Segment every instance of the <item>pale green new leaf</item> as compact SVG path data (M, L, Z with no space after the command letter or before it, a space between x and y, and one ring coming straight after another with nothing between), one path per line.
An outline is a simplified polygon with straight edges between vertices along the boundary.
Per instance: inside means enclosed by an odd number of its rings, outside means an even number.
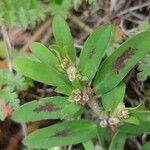
M96 135L96 129L97 125L93 122L88 120L75 120L71 121L67 121L62 123L55 124L57 125L52 125L52 126L37 130L38 131L33 132L26 137L23 141L23 143L29 147L34 148L39 148L37 149L44 148L49 148L57 146L62 146L71 144L75 144L87 141L95 137Z
M34 55L35 56L43 63L48 66L55 67L53 68L58 68L59 62L56 56L46 47L42 44L37 42L32 43L30 46L30 50L31 48L32 52Z
M111 55L106 59L100 68L96 76L95 82L94 83L94 87L97 94L100 95L110 91L112 89L120 83L123 79L129 72L145 55L150 52L150 31L146 31L148 32L143 32L131 38L125 42Z
M74 45L74 44L71 34L70 30L66 22L62 17L58 16L57 16L55 17L54 17L53 21L53 25L52 27L54 36L56 41L59 46L61 46L62 50L65 46L67 50L67 53L72 62L75 63L76 59L76 51Z
M80 57L79 68L82 74L88 78L88 80L92 80L95 75L96 72L98 68L105 50L109 43L111 37L112 29L111 25L107 24L102 26L101 26L92 34L89 37L85 43L81 52Z
M49 97L27 103L21 106L13 113L12 118L14 120L18 122L23 122L34 121L48 119L61 119L72 116L76 113L81 109L81 106L71 102L67 101L68 97L62 97L57 96L53 97ZM30 115L27 115L28 114Z

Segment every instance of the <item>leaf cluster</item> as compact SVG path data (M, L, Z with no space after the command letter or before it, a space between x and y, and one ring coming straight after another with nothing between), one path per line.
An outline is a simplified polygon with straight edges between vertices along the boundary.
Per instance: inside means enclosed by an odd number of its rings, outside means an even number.
M37 148L49 148L57 146L62 146L72 144L83 143L84 147L88 145L93 149L92 139L97 137L103 147L113 150L115 149L120 150L122 149L126 139L130 136L141 134L141 133L150 131L150 126L148 125L150 121L150 112L145 110L142 104L134 108L126 108L123 102L125 91L124 79L130 71L146 54L150 52L150 31L140 33L124 42L107 58L103 57L112 37L113 30L111 24L106 24L99 27L88 37L84 44L79 57L77 57L76 51L69 27L62 17L56 16L53 21L53 32L56 42L48 48L41 44L36 42L30 45L32 53L37 59L33 59L23 56L17 57L14 61L13 65L15 70L34 80L56 87L56 91L62 94L62 96L49 97L43 98L38 101L33 101L23 105L14 112L12 119L19 122L35 121L45 119L61 119L62 122L33 132L26 137L23 141L24 144L30 147ZM87 104L91 109L98 117L98 122L82 117L82 115L87 108ZM102 100L102 104L100 107L98 101Z

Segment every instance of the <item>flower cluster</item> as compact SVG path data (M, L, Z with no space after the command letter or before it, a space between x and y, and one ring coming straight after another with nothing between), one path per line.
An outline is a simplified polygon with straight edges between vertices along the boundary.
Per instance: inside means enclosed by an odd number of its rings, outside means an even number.
M88 87L84 88L83 90L77 89L72 91L72 94L69 98L70 101L73 102L74 102L84 105L84 104L89 102L91 98L92 94L92 90Z
M123 120L129 117L128 111L126 109L125 111L125 106L122 102L121 104L119 104L117 108L115 110L110 116L108 119L104 119L100 121L100 126L103 128L110 126L117 126L121 124Z

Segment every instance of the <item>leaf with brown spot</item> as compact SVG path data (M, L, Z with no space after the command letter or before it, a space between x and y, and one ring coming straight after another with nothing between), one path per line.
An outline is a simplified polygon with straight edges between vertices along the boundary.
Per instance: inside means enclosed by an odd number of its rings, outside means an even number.
M43 104L45 105L41 105L36 108L32 111L37 112L39 113L40 112L46 112L44 111L50 112L58 110L58 109L54 104L48 103Z
M58 137L56 136L63 137L70 135L70 131L68 130L61 130L63 131L59 131L52 137Z
M76 105L75 103L72 103L67 100L68 98L69 97L64 97L56 96L54 97L49 97L41 99L37 101L33 101L25 104L20 107L13 113L12 118L14 120L18 122L23 122L34 121L46 119L61 119L67 117L73 116L75 114L79 111L80 111L81 107L80 105Z
M123 67L124 69L125 63L126 61L132 57L133 54L134 56L135 50L135 49L130 48L122 54L120 54L122 55L118 57L113 66L114 73L118 73L118 71L120 71Z
M32 148L42 149L43 148L49 148L59 146L63 146L71 144L75 144L90 140L91 139L97 136L97 125L95 122L88 120L83 119L81 120L77 120L67 121L60 123L44 128L38 130L28 135L23 141L24 144Z
M95 73L96 73L103 56L104 53L111 39L112 33L112 26L110 24L106 24L101 26L89 36L84 45L82 50L81 51L80 55L79 70L81 71L82 75L87 77L89 81L91 81L95 75Z
M96 92L97 95L102 95L108 92L118 85L126 76L129 72L145 55L150 52L150 31L146 31L148 32L142 32L131 38L130 38L125 42L117 49L116 49L114 53L113 53L107 58L105 60L100 67L100 68L97 73L94 83L94 88Z

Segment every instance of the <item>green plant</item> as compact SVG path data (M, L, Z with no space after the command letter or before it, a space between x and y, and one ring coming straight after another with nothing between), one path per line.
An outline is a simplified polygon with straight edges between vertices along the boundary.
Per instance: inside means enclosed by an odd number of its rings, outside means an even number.
M4 121L3 120L7 117L10 117L12 113L12 111L18 108L19 106L20 101L16 92L15 93L16 89L18 91L27 89L28 85L24 78L23 78L21 74L12 75L11 73L5 70L0 70L0 120Z
M44 5L38 0L27 0L29 1L23 0L4 0L0 0L0 24L6 23L9 27L13 27L14 25L18 25L23 28L25 29L29 25L34 26L37 20L41 20L45 19L45 13L46 13L44 9Z
M8 25L10 28L16 25L20 26L21 28L26 29L29 25L33 27L36 23L38 21L43 21L46 17L47 14L57 15L59 14L65 17L68 15L69 9L73 7L73 8L78 9L79 5L84 1L82 0L48 0L44 2L43 2L39 0L16 0L0 0L0 25L4 24L4 23ZM89 3L93 3L96 1L94 0L89 0Z
M55 91L64 95L61 96L47 97L24 104L13 113L12 119L18 122L22 122L35 121L45 119L59 119L63 121L48 127L38 130L28 135L23 141L24 144L30 147L37 148L47 148L72 144L83 143L84 149L94 149L92 142L92 138L98 138L100 143L105 148L109 148L111 150L122 150L126 139L130 136L137 135L150 130L149 121L150 123L150 112L145 110L143 103L134 108L127 108L123 102L126 87L123 81L129 72L146 54L150 52L150 31L143 32L129 39L113 52L109 57L105 58L104 54L107 47L110 43L112 35L112 27L110 24L106 24L96 29L94 33L89 36L84 45L79 57L77 57L75 49L69 28L64 20L60 16L56 16L53 21L53 32L56 42L56 43L50 46L50 50L40 43L33 43L30 47L33 54L37 59L32 59L21 56L15 59L13 63L14 69L28 77L40 82L56 87ZM97 115L97 121L90 118L84 118L82 114L89 108Z

